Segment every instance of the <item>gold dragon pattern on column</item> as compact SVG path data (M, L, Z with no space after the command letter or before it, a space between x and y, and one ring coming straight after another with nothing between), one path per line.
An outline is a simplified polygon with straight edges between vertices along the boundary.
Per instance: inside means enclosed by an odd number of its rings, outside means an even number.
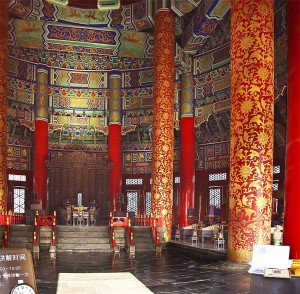
M257 1L247 0L233 0L231 11L231 68L232 72L231 83L231 132L230 165L229 228L228 253L228 259L233 262L248 263L252 258L253 245L260 244L270 244L270 232L272 208L273 142L274 133L273 128L274 118L274 13L273 0L261 0Z
M0 164L1 168L0 175L0 211L7 209L7 197L6 193L7 189L7 171L6 148L6 143L7 135L6 131L7 117L6 119L7 113L7 66L8 44L8 1L1 1L0 18L0 36L1 40L0 45Z
M162 217L164 226L166 230L164 236L166 241L171 240L172 216L173 173L174 147L174 40L174 15L167 10L160 10L155 14L154 51L154 100L152 158L152 213L154 217Z

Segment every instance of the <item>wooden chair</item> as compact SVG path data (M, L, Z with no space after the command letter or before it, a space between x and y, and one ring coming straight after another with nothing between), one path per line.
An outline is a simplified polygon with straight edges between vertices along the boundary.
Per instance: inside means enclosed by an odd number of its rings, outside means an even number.
M194 230L192 236L190 237L190 241L193 246L195 244L197 247L198 243L198 237L197 230Z
M72 223L72 210L70 206L69 206L67 207L66 208L66 217L65 219L66 225L71 225Z
M177 228L174 239L176 243L176 241L177 239L180 243L181 237L179 228L178 230Z
M214 239L214 249L218 249L216 250L223 249L224 251L225 247L225 240L223 239L216 238L218 239Z
M96 225L96 210L93 206L93 208L89 209L89 224L90 226L95 225Z

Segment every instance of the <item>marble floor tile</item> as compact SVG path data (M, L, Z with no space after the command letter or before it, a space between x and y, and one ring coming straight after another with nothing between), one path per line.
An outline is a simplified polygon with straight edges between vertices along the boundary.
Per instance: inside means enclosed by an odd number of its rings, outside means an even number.
M250 289L250 276L245 269L226 267L226 261L217 261L213 262L189 256L172 249L166 249L160 254L146 252L142 253L137 252L133 258L126 252L121 251L118 255L112 253L98 252L65 253L57 252L55 258L51 258L49 252L41 252L38 258L34 257L35 272L38 291L39 294L65 294L69 293L78 294L74 291L68 292L66 285L76 285L82 289L82 285L90 285L83 291L77 293L93 294L96 293L115 293L108 291L100 291L101 274L108 273L122 273L136 278L137 285L141 286L145 286L144 290L150 293L172 294L197 293L212 294L221 293L238 294L249 293ZM111 284L115 286L121 282L121 293L129 293L124 291L130 284L113 275L112 276ZM137 292L129 292L132 293L148 293L137 288ZM90 277L96 278L93 281Z

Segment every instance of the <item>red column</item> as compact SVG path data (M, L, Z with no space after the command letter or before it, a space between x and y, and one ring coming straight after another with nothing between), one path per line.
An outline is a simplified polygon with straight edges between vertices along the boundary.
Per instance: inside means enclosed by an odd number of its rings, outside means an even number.
M35 122L34 145L34 155L33 178L33 189L37 194L38 199L40 204L42 205L42 209L47 209L47 179L48 175L47 170L45 163L48 157L48 72L47 68L41 67L37 69L37 80L36 103L36 118Z
M230 180L228 258L232 262L247 263L252 259L253 244L270 244L270 236L272 209L273 150L274 130L274 5L274 0L231 0L231 111Z
M116 204L116 200L117 196L121 193L122 177L122 150L121 127L122 108L121 101L121 76L117 74L111 74L109 80L110 93L109 104L109 122L108 145L108 161L113 164L109 174L109 182L110 192L109 190L110 197L111 211L113 212L117 210Z
M288 31L288 89L287 112L287 126L286 149L286 160L285 183L285 200L284 223L284 234L283 238L284 244L290 246L290 259L300 259L300 238L298 233L300 228L299 209L300 211L300 188L299 184L300 178L300 127L300 117L299 113L300 107L300 85L299 81L300 73L300 57L299 53L300 47L300 1L287 1Z
M7 135L6 131L7 123L7 67L8 45L8 1L2 1L1 5L0 14L0 167L1 165L0 174L0 211L7 209L7 176L6 143Z
M187 214L189 208L194 208L195 180L195 135L194 126L193 103L193 80L192 75L188 73L183 73L181 80L181 111L180 132L181 136L180 167L180 224L179 222L180 227L184 227L189 225L190 221L188 218L188 212Z
M122 164L121 160L122 156L121 149L122 151L121 136L121 125L113 124L109 126L108 149L108 159L111 164L112 162L112 168L109 174L109 180L111 208L112 211L116 211L116 197L121 193L122 175L122 169L121 171Z
M153 217L161 217L163 225L166 229L164 237L167 242L171 239L172 227L172 209L173 187L173 172L174 150L174 43L175 39L174 32L175 23L173 14L166 9L160 9L155 16L154 43L154 91L153 120L152 143L152 213Z
M34 150L33 183L33 189L36 193L39 201L42 205L42 209L46 209L47 203L47 178L48 174L45 166L45 162L48 158L48 122L41 120L35 120L34 146Z

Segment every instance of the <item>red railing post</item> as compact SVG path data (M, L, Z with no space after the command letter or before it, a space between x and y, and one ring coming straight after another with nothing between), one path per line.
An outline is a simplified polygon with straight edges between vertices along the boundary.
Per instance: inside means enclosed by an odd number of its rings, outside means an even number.
M133 234L131 231L130 240L130 246L133 246L134 245Z
M6 216L6 225L7 239L9 238L10 234L11 219L10 211Z
M156 245L159 246L160 240L159 236L157 234L156 241Z
M113 215L111 211L110 213L109 225L110 227L110 234L112 242L112 247L114 250L115 244L115 237L113 223Z
M5 230L4 241L4 248L8 248L8 235L7 230Z
M54 211L53 219L52 230L52 246L55 246L56 244L56 211Z
M37 221L37 215L35 216L34 225L34 232L33 241L33 245L36 246L37 244L37 232L38 228Z
M33 245L36 246L37 244L37 211L36 214L34 221L34 232L33 241Z
M157 246L159 245L159 236L157 234L157 229L156 227L157 223L157 219L155 218L153 218L153 223L151 222L152 223L153 239L154 239Z
M130 240L131 236L131 221L132 220L128 219L128 228L127 228L129 240Z
M112 235L112 247L114 250L115 244L115 232L113 232Z

